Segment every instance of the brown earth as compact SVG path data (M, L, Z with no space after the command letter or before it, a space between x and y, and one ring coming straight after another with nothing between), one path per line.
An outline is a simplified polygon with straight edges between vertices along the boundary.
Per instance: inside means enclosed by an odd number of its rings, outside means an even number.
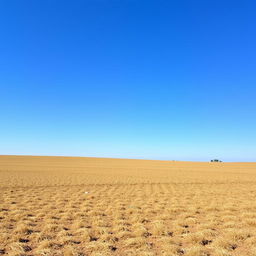
M214 256L243 255L256 256L256 163L213 163L164 161L63 157L0 156L0 255L50 255L75 255L79 256L94 255L125 255L151 256L155 255L186 256Z

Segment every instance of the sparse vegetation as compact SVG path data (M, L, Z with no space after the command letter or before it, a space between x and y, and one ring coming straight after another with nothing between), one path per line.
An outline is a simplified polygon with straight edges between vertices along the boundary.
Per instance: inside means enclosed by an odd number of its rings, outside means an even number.
M84 158L0 156L0 255L41 255L88 256L128 255L149 256L159 255L174 256L236 256L241 255L252 256L256 255L256 203L254 199L256 195L256 163L225 163L218 165L206 163L180 162Z
M213 159L213 160L210 161L212 162L222 162L222 161L217 159Z

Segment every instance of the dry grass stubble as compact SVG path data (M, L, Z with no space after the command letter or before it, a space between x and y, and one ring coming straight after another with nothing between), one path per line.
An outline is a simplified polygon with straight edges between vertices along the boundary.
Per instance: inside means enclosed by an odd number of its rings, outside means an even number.
M0 255L50 255L80 256L91 255L125 255L152 256L156 255L181 256L223 256L240 255L256 256L256 173L256 163L201 163L185 162L87 158L7 156L0 156Z

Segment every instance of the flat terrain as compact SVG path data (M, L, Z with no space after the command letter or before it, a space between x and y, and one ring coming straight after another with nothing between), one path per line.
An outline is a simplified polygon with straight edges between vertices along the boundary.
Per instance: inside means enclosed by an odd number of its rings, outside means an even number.
M58 157L0 156L0 255L50 255L80 256L93 255L125 255L151 256L156 255L183 256L220 256L237 255L256 256L256 163L210 163L113 159Z

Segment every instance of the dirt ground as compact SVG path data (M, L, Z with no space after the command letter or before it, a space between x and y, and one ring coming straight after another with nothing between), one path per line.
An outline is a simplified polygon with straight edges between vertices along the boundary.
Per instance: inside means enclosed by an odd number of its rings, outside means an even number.
M108 255L125 255L151 256L158 255L181 256L232 256L256 256L256 163L214 163L115 159L66 157L0 156L0 255L36 255L63 255L67 256Z

